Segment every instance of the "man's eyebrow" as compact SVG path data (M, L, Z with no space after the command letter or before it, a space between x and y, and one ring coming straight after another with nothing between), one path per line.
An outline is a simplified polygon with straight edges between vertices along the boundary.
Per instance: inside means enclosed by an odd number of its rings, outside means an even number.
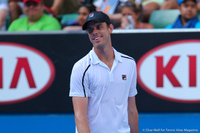
M97 23L94 27L103 25L100 23L98 24ZM88 28L94 28L89 26L88 26Z

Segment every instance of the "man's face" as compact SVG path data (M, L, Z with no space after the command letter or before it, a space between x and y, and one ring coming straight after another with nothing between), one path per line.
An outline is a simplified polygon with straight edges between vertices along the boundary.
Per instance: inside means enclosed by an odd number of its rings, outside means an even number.
M108 27L107 24L105 22L101 23L90 22L87 27L87 33L88 31L89 38L92 43L94 47L99 49L103 48L110 43L111 39L110 34L111 34L113 30L113 26L111 23Z
M37 20L42 16L43 12L43 7L42 3L38 3L33 1L29 1L25 3L24 6L24 12L28 18L28 19L32 21Z
M197 13L197 6L196 2L195 2L192 0L188 0L185 2L181 3L180 8L179 6L180 13L181 11L181 15L184 19L188 20L191 19L195 17Z

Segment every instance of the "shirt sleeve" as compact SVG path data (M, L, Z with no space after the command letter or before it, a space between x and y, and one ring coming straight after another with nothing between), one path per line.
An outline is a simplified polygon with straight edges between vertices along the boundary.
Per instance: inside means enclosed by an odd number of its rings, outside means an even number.
M57 21L56 19L52 17L50 21L49 19L49 23L44 26L42 30L45 31L50 31L61 30L61 26L59 22L58 23L58 19Z
M16 24L15 23L17 22L13 21L8 28L8 31L15 31L15 26Z
M129 93L129 97L132 97L136 95L137 93L137 87L136 89L137 81L137 70L135 61L134 60L133 69L133 73L132 77L133 75L132 80L131 87Z
M75 64L72 70L71 76L70 79L70 89L69 96L71 97L75 96L80 97L86 97L90 96L90 92L88 88L89 87L88 82L88 75L85 73L84 75L84 70L85 70L81 65Z

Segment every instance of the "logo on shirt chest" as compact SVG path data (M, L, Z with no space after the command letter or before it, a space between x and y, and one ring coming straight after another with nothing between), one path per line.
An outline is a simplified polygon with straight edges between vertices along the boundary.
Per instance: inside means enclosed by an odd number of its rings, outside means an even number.
M126 80L126 78L127 80L126 75L122 75L122 80Z

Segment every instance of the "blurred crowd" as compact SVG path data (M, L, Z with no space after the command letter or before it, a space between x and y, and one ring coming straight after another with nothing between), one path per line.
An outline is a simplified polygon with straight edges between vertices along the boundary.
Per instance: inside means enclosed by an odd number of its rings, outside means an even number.
M166 28L200 28L199 19L197 15L200 8L200 4L199 0L0 0L0 27L1 31L53 31L57 30L74 31L81 30L87 16L93 11L101 11L108 14L113 24L115 29L153 29L154 27L150 22L149 24L149 19L153 11L158 10L167 10L176 9L180 11L180 15L177 17L176 21L172 24L167 26ZM62 16L73 13L78 14L77 20L68 20L62 24L61 22Z

